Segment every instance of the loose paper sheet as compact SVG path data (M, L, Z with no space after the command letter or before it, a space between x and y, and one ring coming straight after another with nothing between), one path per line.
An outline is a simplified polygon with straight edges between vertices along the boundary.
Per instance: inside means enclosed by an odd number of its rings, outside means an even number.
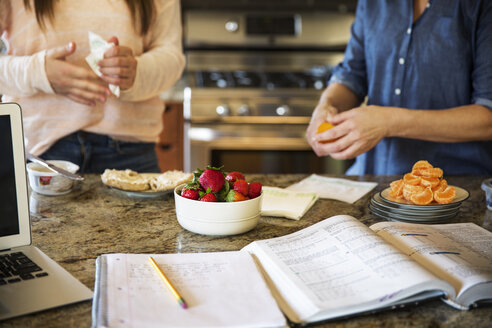
M311 192L315 192L320 198L340 200L352 204L361 198L375 187L378 184L374 182L360 182L346 179L325 177L314 174L304 179L299 182L288 187L285 189L296 191Z
M142 254L107 254L108 277L107 286L107 311L109 327L286 327L286 322L250 255L245 252L219 252L215 253L167 254L161 255ZM189 309L182 309L153 268L147 258L151 255L187 303Z

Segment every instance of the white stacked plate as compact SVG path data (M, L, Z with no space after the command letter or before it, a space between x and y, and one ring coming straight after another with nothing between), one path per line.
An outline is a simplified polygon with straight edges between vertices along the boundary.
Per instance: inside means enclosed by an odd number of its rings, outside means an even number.
M427 205L419 205L413 204L403 199L395 199L389 195L390 187L372 196L369 206L371 213L380 218L392 221L414 222L423 223L439 223L444 222L456 216L459 211L461 205L469 196L469 192L462 188L454 186L456 190L456 197L450 204L440 204L433 202Z

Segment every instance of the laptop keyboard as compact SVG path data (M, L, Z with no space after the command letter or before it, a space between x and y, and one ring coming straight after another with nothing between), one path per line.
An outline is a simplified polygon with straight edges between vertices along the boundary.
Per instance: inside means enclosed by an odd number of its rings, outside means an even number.
M4 285L10 283L15 283L27 280L44 277L48 275L48 273L44 272L43 269L36 264L23 253L21 252L15 252L13 253L0 255L0 285Z

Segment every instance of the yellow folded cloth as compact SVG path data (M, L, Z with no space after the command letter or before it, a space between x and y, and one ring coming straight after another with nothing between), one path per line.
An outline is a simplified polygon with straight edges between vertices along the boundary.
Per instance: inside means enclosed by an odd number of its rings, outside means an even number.
M318 198L317 194L312 192L300 192L274 187L263 186L262 190L263 196L261 211L261 215L266 216L284 217L290 219L299 220L312 206Z

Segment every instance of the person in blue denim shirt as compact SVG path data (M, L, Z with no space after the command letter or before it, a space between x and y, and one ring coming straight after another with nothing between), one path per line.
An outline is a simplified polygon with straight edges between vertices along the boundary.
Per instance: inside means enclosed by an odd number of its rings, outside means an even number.
M401 0L397 1L375 0L359 0L349 42L346 49L344 60L334 70L330 82L313 113L306 135L308 141L318 156L330 156L336 159L350 159L356 157L355 163L346 172L350 175L375 174L391 175L409 172L416 161L427 160L432 164L443 169L446 175L471 174L492 175L492 0ZM330 122L334 127L322 133L316 133L317 127L324 121ZM337 139L325 144L319 141Z

